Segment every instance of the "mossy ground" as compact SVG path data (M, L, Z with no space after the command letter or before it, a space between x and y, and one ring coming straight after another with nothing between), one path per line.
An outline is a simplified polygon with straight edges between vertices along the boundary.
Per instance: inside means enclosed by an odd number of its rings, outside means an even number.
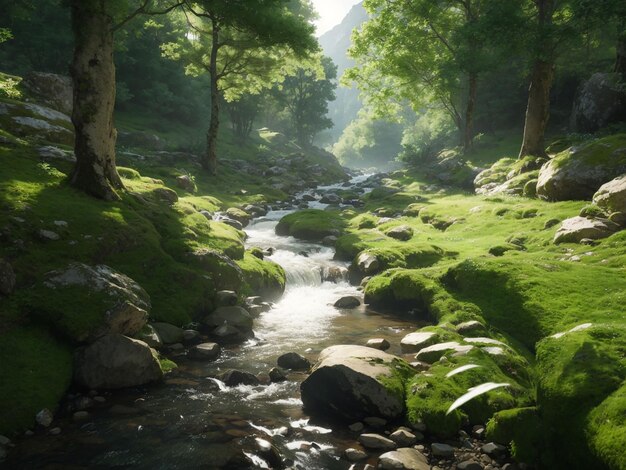
M343 219L337 212L326 211L314 209L308 209L289 214L281 219L276 228L276 234L293 236L300 239L318 241L329 235L338 235L344 230L345 224Z
M560 456L559 466L584 461L592 468L623 469L626 462L624 420L624 359L626 287L626 232L620 232L591 246L572 244L553 245L552 240L561 220L577 215L586 204L583 200L550 203L536 199L507 196L479 196L452 189L432 189L417 171L394 172L383 184L399 192L392 194L383 188L366 199L364 211L344 212L347 224L346 232L337 243L337 257L351 259L363 250L394 251L393 268L370 280L365 289L366 300L377 305L391 306L396 311L417 310L443 327L442 341L456 341L453 326L468 320L478 320L489 326L483 335L505 342L511 349L503 356L472 355L449 359L454 366L474 360L484 367L460 375L458 388L442 376L451 363L434 366L427 375L419 375L407 385L409 417L425 420L441 435L451 435L462 423L484 420L498 410L535 406L540 427L534 431L547 445L535 450L534 441L520 434L509 436L518 458L535 458L544 465L555 465L554 455ZM445 417L445 409L468 388L487 381L513 382L513 388L495 391ZM407 269L410 252L424 246L435 246L444 253L423 269ZM409 225L415 232L409 242L399 242L384 235L385 230L398 225ZM592 329L568 334L558 340L546 337L567 330L583 323L593 323ZM400 216L379 226L379 208ZM486 406L498 396L497 405Z

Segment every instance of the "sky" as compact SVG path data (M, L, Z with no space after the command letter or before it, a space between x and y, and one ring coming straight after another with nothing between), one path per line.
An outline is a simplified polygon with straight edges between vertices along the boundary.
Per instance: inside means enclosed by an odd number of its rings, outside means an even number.
M360 3L363 0L311 0L319 14L320 18L315 23L317 28L316 35L320 36L342 21L353 5Z

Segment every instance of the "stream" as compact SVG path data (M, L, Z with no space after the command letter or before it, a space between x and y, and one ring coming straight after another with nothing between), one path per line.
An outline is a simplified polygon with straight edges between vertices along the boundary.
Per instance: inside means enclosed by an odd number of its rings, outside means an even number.
M237 369L255 374L266 373L275 366L277 357L287 352L298 352L314 363L321 349L334 344L365 344L369 338L386 338L391 344L390 354L401 354L399 343L403 336L417 327L414 322L373 311L365 306L350 310L338 310L332 304L344 295L361 296L356 288L343 281L335 283L322 281L322 272L331 268L345 268L348 264L333 260L333 248L275 235L274 229L279 219L294 210L275 210L252 222L246 229L248 236L247 245L275 249L268 258L284 267L287 275L287 285L284 296L254 322L255 337L241 345L225 347L219 360L207 363L187 360L184 354L172 357L179 365L178 371L167 375L162 384L101 394L105 398L89 408L89 418L81 422L73 422L71 412L54 423L62 429L59 435L38 434L20 440L4 464L7 468L78 469L123 468L168 469L217 468L271 468L258 446L257 438L271 441L292 469L349 469L350 463L341 457L344 449L355 445L356 436L348 430L346 424L323 424L315 422L303 412L299 388L307 373L289 372L287 381L268 385L227 387L215 378L228 369ZM308 204L315 208L327 207L316 200ZM317 192L342 187L338 185L318 188ZM353 178L352 184L363 182L366 176Z

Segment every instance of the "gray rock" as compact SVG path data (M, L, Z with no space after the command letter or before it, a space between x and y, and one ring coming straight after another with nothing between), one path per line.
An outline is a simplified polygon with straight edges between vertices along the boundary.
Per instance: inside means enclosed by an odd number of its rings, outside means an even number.
M605 219L591 219L577 216L569 219L564 220L561 226L557 231L553 240L555 244L564 243L577 243L584 239L590 239L594 240L608 237L619 230L619 226Z
M626 173L602 185L598 190L593 197L593 201L596 205L604 210L608 214L615 212L622 213L626 213Z
M383 351L387 350L391 347L390 342L383 338L374 338L367 341L366 346L369 347Z
M16 281L16 276L14 271L12 267L8 262L3 259L0 259L0 295L8 295L12 293L15 287Z
M345 309L352 309L357 307L361 305L361 301L357 297L351 296L344 296L336 301L334 305L336 308Z
M195 184L191 177L188 175L181 175L176 178L176 182L178 187L187 191L191 192L195 191Z
M540 198L553 201L572 200L588 200L606 182L621 175L626 173L626 140L618 135L597 140L579 147L570 149L560 153L543 165L539 173L537 188L537 194Z
M60 435L62 431L60 427L54 427L49 430L48 434L54 436Z
M458 324L455 328L458 334L464 335L484 330L485 326L480 322L475 320L465 322Z
M353 432L360 432L364 430L365 426L362 422L355 422L348 426L349 430Z
M371 433L367 433L359 435L359 441L364 447L369 449L384 450L388 450L395 449L397 446L395 442L379 434Z
M458 464L457 467L458 470L483 470L484 467L479 463L475 461L471 460L467 460Z
M49 73L37 72L33 71L28 73L20 84L28 91L44 103L54 109L68 115L72 113L73 103L73 91L72 82L70 77Z
M495 457L504 455L507 451L506 447L499 444L492 442L488 442L490 443L485 444L481 447L481 451L486 454L491 456L495 456Z
M375 274L381 269L381 263L375 255L367 252L361 252L357 257L356 261L356 265L360 271L366 275L370 275Z
M413 229L407 225L401 225L392 228L386 232L386 235L394 239L402 241L408 241L413 237L414 233Z
M337 236L329 235L322 239L322 244L326 246L335 246L338 239L338 237Z
M219 377L227 386L248 385L259 385L259 381L257 377L250 373L242 371L232 369L225 372Z
M199 344L197 343L201 342L201 338L200 334L197 330L191 329L187 329L183 330L183 343L186 345L195 344Z
M162 347L163 343L159 335L152 325L148 324L143 327L141 331L135 335L135 338L140 340L144 342L150 346L150 347L158 349Z
M92 389L116 389L141 385L161 379L163 375L156 352L145 343L119 334L109 334L100 338L92 344L76 351L74 359L74 380L80 385Z
M419 351L425 347L432 345L436 341L437 337L436 333L430 332L414 332L406 335L402 338L400 343L401 347L403 353L414 353Z
M61 238L59 234L53 231L49 230L41 229L38 233L40 239L44 241L56 241L60 239Z
M347 448L344 452L344 454L347 460L351 462L355 462L367 459L368 458L368 454L364 451L352 448Z
M374 416L386 419L396 419L404 413L404 402L385 387L387 377L394 374L394 370L400 358L369 347L350 345L339 345L326 348L321 352L317 363L309 377L301 385L301 395L305 408L317 413L331 414L352 421Z
M379 468L386 470L430 470L431 468L426 457L418 450L411 448L400 448L394 451L387 452L381 455L379 459Z
M35 419L36 423L41 426L45 427L49 427L52 423L54 418L53 414L50 410L46 408L47 409L43 409L36 414Z
M431 446L431 451L433 456L448 459L454 457L454 448L448 444L440 443L432 443Z
M203 343L192 347L188 352L188 358L195 360L215 360L220 354L221 350L219 345L215 343Z
M289 352L282 355L278 357L277 362L278 366L282 368L296 370L308 370L311 366L310 361L301 355L297 353L293 352Z
M575 132L584 133L593 133L609 124L626 120L626 89L623 84L619 73L594 73L588 81L584 82L577 94L573 107L570 122L571 127Z
M86 297L104 294L101 313L102 322L89 331L73 338L78 341L90 341L109 333L118 333L123 335L134 336L146 325L150 308L150 297L142 287L129 277L105 265L90 266L80 263L72 263L66 269L49 272L45 275L44 286L52 290L51 295L56 291L79 288L84 292Z
M241 307L237 306L231 306L229 307L220 307L205 318L204 323L210 327L217 327L223 325L227 325L235 328L243 333L252 331L253 320L248 311Z
M285 373L282 369L275 367L271 369L270 368L269 375L270 381L273 383L286 381L287 377Z
M7 437L3 435L0 435L0 446L8 446L12 444L11 440Z
M236 292L231 290L221 290L216 293L216 301L218 306L235 306L238 301L238 297Z
M169 345L170 344L182 343L184 336L184 331L183 329L171 324L162 322L151 323L152 328L154 329L161 340L163 344Z
M417 442L417 437L411 432L407 430L403 429L398 429L389 436L391 440L397 443L399 447L409 447L413 445Z
M416 354L415 359L431 364L435 362L445 355L451 353L454 355L463 355L468 353L474 347L470 345L461 345L456 342L447 342L433 345L422 349Z

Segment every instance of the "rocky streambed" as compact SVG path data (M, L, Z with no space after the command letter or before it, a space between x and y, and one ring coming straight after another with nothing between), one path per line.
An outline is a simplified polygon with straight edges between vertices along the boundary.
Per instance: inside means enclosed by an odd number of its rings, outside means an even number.
M297 208L291 207L271 211L247 227L248 245L264 249L266 256L286 269L287 287L283 297L271 305L252 298L245 307L258 315L254 322L254 336L241 343L224 346L218 358L211 348L197 346L208 340L188 329L179 340L169 340L168 356L180 366L156 386L129 388L115 394L98 390L68 394L56 417L45 414L38 417L39 426L15 443L5 443L8 451L7 468L266 468L331 469L360 468L481 469L514 468L504 447L484 441L485 426L469 427L454 438L442 442L435 439L422 422L408 426L404 419L404 403L393 383L378 380L370 368L386 374L385 363L400 374L421 371L425 363L415 362L410 335L420 325L413 319L382 314L362 304L360 290L347 282L347 263L334 260L334 248L275 234L277 222ZM334 202L331 186L299 195L299 208L323 208ZM368 191L366 177L358 177L345 187ZM309 376L309 366L320 360L315 372ZM227 292L223 294L223 303L232 303ZM335 365L344 371L337 375Z

